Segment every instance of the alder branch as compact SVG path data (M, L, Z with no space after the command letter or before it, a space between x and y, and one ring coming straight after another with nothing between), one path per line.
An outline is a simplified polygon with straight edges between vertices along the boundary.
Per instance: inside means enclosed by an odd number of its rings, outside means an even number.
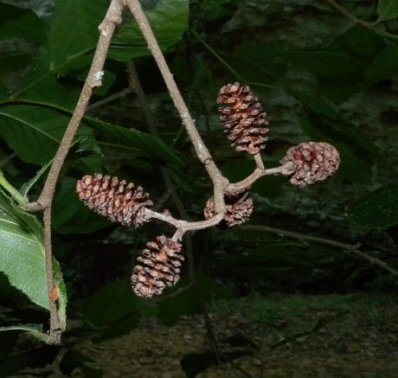
M163 221L172 225L177 229L172 239L175 240L181 240L184 234L189 231L193 231L205 229L216 225L220 223L223 219L225 214L225 209L213 217L209 219L200 221L194 221L192 222L180 219L176 219L170 215L153 211L149 209L145 209L145 217L147 220L152 219L157 219Z
M214 197L215 207L217 212L221 211L225 208L224 197L224 190L229 181L223 176L214 162L210 153L203 141L196 127L193 119L178 88L171 72L168 66L154 34L139 1L137 0L126 0L126 4L130 10L138 25L158 66L174 104L181 118L183 124L189 136L199 159L204 166L213 184L214 190Z
M219 215L221 221L226 210L224 195L229 192L234 192L246 189L262 176L274 174L286 174L287 170L286 166L269 170L265 170L260 154L254 156L257 168L248 178L238 183L230 184L227 178L223 176L214 161L209 151L203 141L196 127L193 119L177 86L154 34L139 1L137 0L126 0L126 4L136 21L146 41L154 59L164 80L170 95L194 147L196 154L206 169L213 184L213 195L216 213ZM185 221L176 221L170 218L171 224L175 225L178 229L177 235L180 237L187 231L197 230L213 226L215 221L215 217L205 221L195 222L190 224ZM158 215L157 219L165 220L164 215ZM292 173L290 169L288 174Z
M249 188L259 179L264 176L277 175L285 175L287 176L293 173L295 169L294 164L290 162L278 167L266 169L265 168L260 154L255 154L254 157L256 163L256 167L254 171L248 176L244 179L238 182L229 184L226 189L226 193L231 193L231 194L245 190Z
M103 69L105 61L112 37L116 27L121 21L123 6L119 0L113 0L110 5L103 21L99 26L100 34L97 46L90 69L76 106L58 149L41 193L36 202L31 203L27 206L27 210L32 211L36 211L43 210L45 260L46 264L46 272L48 291L50 316L49 343L55 344L59 344L63 326L61 326L56 302L50 298L55 285L51 236L51 219L53 198L60 173L81 121L85 113L94 88L101 85L102 81Z
M160 213L146 208L146 219L157 219L174 226L178 230L173 238L174 239L182 240L181 239L185 232L199 230L215 226L222 221L226 211L225 205L223 210L216 215L216 216L206 220L193 222L194 221L185 220L188 219L185 209L182 215L185 219L177 219L168 214ZM223 193L233 193L240 192L247 189L262 176L271 175L289 175L294 171L294 167L291 162L275 168L265 169L260 154L255 155L255 159L257 166L253 173L246 178L239 182L230 184L226 187Z
M383 269L387 271L394 276L398 276L398 270L393 268L385 262L375 257L369 255L358 248L358 245L354 245L348 244L325 238L302 234L282 229L267 226L259 225L244 225L240 227L242 229L268 232L284 236L295 239L301 241L308 241L331 246L342 250L348 253L353 254L365 260L374 265L376 265Z
M147 19L138 0L112 0L103 21L99 26L100 36L90 69L76 106L56 154L42 191L36 202L31 203L28 207L30 211L44 210L44 223L46 262L46 269L50 307L50 341L59 342L62 330L55 300L51 300L51 294L55 286L52 262L51 227L51 217L53 197L60 173L81 121L88 107L94 88L102 84L103 68L113 34L117 25L122 22L122 12L125 5L129 8L139 27L157 64L175 106L191 141L198 158L204 166L213 184L213 197L215 212L214 216L205 220L193 222L186 220L178 220L167 214L161 213L146 209L145 217L162 220L176 227L176 231L172 238L175 242L181 240L184 234L188 231L200 230L217 225L223 220L227 210L224 198L225 194L248 189L256 180L265 175L280 174L289 174L293 172L293 167L288 164L266 170L259 154L254 156L256 167L252 174L242 181L232 184L222 174L213 160L196 127L193 119L183 99Z

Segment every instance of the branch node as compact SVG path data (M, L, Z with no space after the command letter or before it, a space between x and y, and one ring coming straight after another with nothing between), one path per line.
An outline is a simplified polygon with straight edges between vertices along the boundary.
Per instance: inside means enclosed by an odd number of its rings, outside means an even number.
M208 166L208 165L213 163L213 159L210 157L206 158L204 161L204 165L207 166Z

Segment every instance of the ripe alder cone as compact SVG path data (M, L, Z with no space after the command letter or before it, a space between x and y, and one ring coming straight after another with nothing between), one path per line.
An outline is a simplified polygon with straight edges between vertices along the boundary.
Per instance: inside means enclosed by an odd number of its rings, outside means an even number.
M136 295L146 298L150 298L155 295L160 295L166 287L174 286L180 278L180 268L184 259L181 253L182 247L181 243L162 235L157 237L155 241L148 242L141 255L136 259L139 263L133 268L133 272L131 278L132 288Z
M125 226L133 225L138 227L147 221L144 210L154 204L148 199L149 195L143 191L142 187L135 187L133 183L128 183L124 180L120 180L116 177L99 174L93 176L87 175L77 182L76 190L79 197L85 205L98 214L106 217L113 222L117 222Z
M265 114L258 99L253 93L249 87L237 82L233 84L227 84L220 89L217 101L219 108L220 118L223 124L226 135L231 142L231 146L236 150L246 152L253 155L258 153L266 147L266 142L268 138L269 129L267 128L268 122L265 118Z
M339 167L340 161L340 157L339 153L335 147L325 142L305 142L289 149L284 157L280 162L282 164L293 163L294 167L294 171L290 179L291 184L301 187L313 184L316 182L324 180L335 173Z

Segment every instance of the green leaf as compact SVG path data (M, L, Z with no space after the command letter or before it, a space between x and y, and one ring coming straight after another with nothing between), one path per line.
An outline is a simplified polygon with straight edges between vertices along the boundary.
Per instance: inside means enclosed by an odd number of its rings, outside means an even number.
M72 112L78 99L80 91L70 85L61 85L57 80L57 73L50 71L51 61L47 49L40 49L29 68L21 75L19 85L15 88L13 88L12 99L16 99L40 105L57 108L63 110Z
M301 102L310 112L309 113L311 119L312 127L304 129L310 135L316 138L323 136L330 139L343 141L344 143L353 144L370 155L374 154L376 148L372 140L363 131L353 124L346 122L339 113L319 99L288 88L288 92Z
M342 50L350 54L355 56L359 56L363 58L371 58L379 52L385 45L384 39L373 30L365 28L357 25L342 34L332 42L329 46L330 49L335 50Z
M233 56L226 56L226 59L241 76L245 78L245 80L254 82L271 83L285 75L288 65L286 58L286 47L282 44L278 42L273 42L271 43L267 43L245 44L239 48L234 52Z
M358 72L364 68L367 64L366 60L354 56L341 51L300 49L302 50L293 50L289 52L288 56L290 63L295 67L307 71L309 71L320 78L334 76L339 76L345 74Z
M52 65L57 72L64 72L68 69L75 69L84 67L90 64L91 57L99 37L98 26L104 17L109 3L107 0L56 0L54 11L51 21L51 26L49 38L49 45Z
M302 92L300 92L290 88L288 88L288 92L305 106L309 110L315 113L329 118L334 121L341 121L342 119L339 113L332 108L317 99Z
M101 172L103 169L102 160L103 162L103 156L101 150L95 137L92 129L82 124L79 129L77 135L76 139L70 151L73 156L73 168L75 168L81 172L86 173L94 173Z
M154 10L147 12L147 16L156 37L160 46L163 51L168 51L180 41L183 35L188 30L189 10L189 0L160 0ZM112 59L125 62L133 58L146 56L150 55L147 44L142 35L136 23L129 22L112 41L109 57Z
M329 48L333 50L341 50L355 56L359 56L363 58L371 58L375 55L384 47L385 47L385 43L382 37L378 35L375 31L361 26L354 26L354 27L345 32L332 42Z
M0 3L0 13L1 17L0 30L0 72L14 72L24 67L30 63L37 48L37 45L45 40L45 30L43 21L38 18L34 12L22 9L9 5Z
M51 29L49 40L52 65L57 73L64 73L72 69L80 69L88 66L99 37L98 27L105 16L109 2L105 0L91 1L93 0L56 0L54 14L52 18ZM161 0L152 11L146 13L162 50L167 51L181 40L183 34L188 28L189 0ZM136 24L129 20L114 38L108 56L112 59L125 62L134 57L139 57L151 55L147 45Z
M172 165L179 167L183 166L184 162L181 156L171 147L158 138L134 129L128 129L95 119L86 119L86 122L92 126L95 130L104 134L123 145L137 148L146 153L150 156L166 162Z
M224 22L229 19L235 15L239 5L239 0L204 0L199 3L205 15L206 22L220 20L220 22Z
M10 72L18 70L23 68L30 63L32 57L28 52L20 51L7 51L1 53L0 58L0 72Z
M0 118L1 122L0 135L6 142L10 148L14 150L20 159L28 163L34 164L43 165L53 158L58 148L63 135L69 122L69 117L62 113L48 108L40 106L16 104L17 105L6 105L0 106ZM76 135L83 135L88 132L81 128Z
M26 105L7 105L0 107L0 115L2 127L0 129L0 134L11 149L13 149L22 160L28 163L37 164L41 165L52 159L57 149L68 122L66 116L47 109Z
M359 74L347 74L336 77L325 78L320 80L320 84L319 89L324 95L334 103L338 105L346 101L355 93L361 92L365 90L370 84L364 80L363 75L363 71Z
M398 182L383 186L374 191L367 194L360 198L358 202L348 210L348 215L349 219L368 230L376 229L378 230L385 229L391 226L398 224Z
M0 25L0 41L6 38L18 38L41 44L45 38L45 27L44 23L33 11L16 7L6 4L0 2L0 13L2 21ZM20 48L20 44L16 45Z
M378 3L377 11L378 15L378 21L386 21L394 19L398 17L398 2L395 0L379 0Z
M7 89L0 81L0 100L8 97L7 93Z
M0 332L6 332L19 331L26 332L31 334L36 338L44 342L48 342L48 336L45 332L44 334L43 328L41 325L35 324L26 324L24 325L20 325L4 327L0 327Z
M188 283L186 279L182 279L178 285L164 292L164 296L159 302L158 306L159 310L159 320L164 324L170 326L176 323L179 318L183 315L192 315L200 312L201 309L199 301L197 299L197 295L192 287L187 287Z
M2 124L0 135L22 160L29 163L42 165L52 159L59 145L61 139L69 122L69 118L64 113L42 106L16 104L0 106L0 117ZM132 129L128 129L95 119L86 118L85 123L90 125L96 130L109 136L123 145L137 148L154 158L167 162L172 165L181 167L185 164L179 154L160 139L145 133ZM79 129L76 138L80 142L80 151L93 152L93 141L91 132L82 125ZM94 162L95 167L99 164Z
M29 214L18 212L9 204L9 199L0 192L0 269L7 277L10 283L29 297L32 302L46 309L49 309L49 301L47 291L44 250L41 226L35 217Z
M394 45L385 47L378 55L377 54L365 72L366 79L372 82L385 79L389 79L393 76L398 75L398 47Z
M22 185L19 191L23 197L28 198L29 191L34 187L34 186L44 175L52 164L53 161L51 161L46 164L42 166L40 170L36 172L36 174Z
M70 177L65 177L62 181L54 201L53 216L53 220L52 225L55 231L61 234L69 234L88 233L100 230L110 225L110 222L106 220L106 219L95 214L86 207L78 198L76 194L76 184L77 180Z
M3 236L0 237L0 269L6 276L10 284L15 287L23 293L34 303L46 309L49 309L49 303L45 264L45 258L43 238L43 227L36 217L18 207L0 189L0 232ZM54 281L59 293L58 298L58 312L61 330L66 329L66 314L67 294L60 267L57 261L53 260ZM41 338L39 334L35 336Z

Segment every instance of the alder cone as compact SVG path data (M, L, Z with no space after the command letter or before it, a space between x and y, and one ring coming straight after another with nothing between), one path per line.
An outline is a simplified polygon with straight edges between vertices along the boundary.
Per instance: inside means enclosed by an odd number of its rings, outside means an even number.
M335 147L325 142L305 142L289 149L284 158L280 161L282 164L293 163L294 167L294 171L290 179L291 184L301 187L313 184L316 182L322 181L331 176L336 172L340 164L340 157L339 153Z
M228 227L231 228L246 222L250 217L253 211L253 201L246 190L245 192L236 193L232 195L225 195L224 199L226 206L226 212L223 219L222 223ZM206 205L204 209L204 215L206 219L210 219L216 214L215 210L215 206L213 196L207 200Z
M182 249L182 244L163 235L157 237L155 241L148 242L141 255L137 259L138 263L133 269L131 280L133 290L136 295L141 297L148 298L161 294L165 288L175 285L178 281L180 277L180 268L184 259L181 253Z
M111 177L107 175L97 174L93 176L87 175L78 181L76 188L77 194L84 204L96 213L107 218L113 222L117 222L125 226L133 226L138 227L147 221L145 211L145 209L153 205L152 201L148 199L149 195L143 191L142 187L135 187L133 183L128 183L124 180L120 180L116 177Z
M227 84L220 89L217 101L219 108L220 118L224 127L224 131L231 142L231 146L237 151L242 152L246 152L253 155L258 153L266 147L266 142L268 139L269 130L267 126L269 122L265 118L265 113L257 97L252 92L249 87L237 82L233 84Z

